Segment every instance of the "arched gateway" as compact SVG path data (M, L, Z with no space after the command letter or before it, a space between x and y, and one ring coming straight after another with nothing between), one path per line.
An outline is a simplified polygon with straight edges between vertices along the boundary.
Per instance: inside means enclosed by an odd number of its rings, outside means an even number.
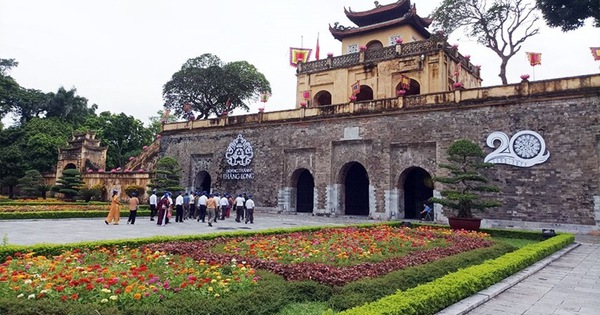
M194 182L194 186L196 191L201 191L199 192L205 191L210 194L211 184L212 186L212 180L210 174L206 171L200 171L196 176Z
M296 188L296 211L299 212L309 213L313 212L314 208L314 190L315 186L313 177L309 170L305 169L300 169L295 171L292 177L292 181Z
M411 167L403 172L400 178L399 186L403 193L404 215L404 219L419 219L420 217L419 213L423 208L423 204L427 202L427 200L433 196L433 184L431 176L427 171L419 167Z
M352 162L345 164L341 171L340 181L343 185L344 201L344 214L349 215L369 215L369 180L367 172L363 165L357 162Z

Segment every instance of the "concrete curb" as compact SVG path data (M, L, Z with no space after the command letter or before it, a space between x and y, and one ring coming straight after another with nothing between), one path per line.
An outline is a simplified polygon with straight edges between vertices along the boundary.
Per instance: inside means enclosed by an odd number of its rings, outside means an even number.
M500 282L487 288L446 308L435 314L440 315L462 315L467 313L514 286L520 282L544 268L554 261L568 253L582 244L574 243L556 252L542 260L532 265L513 275L506 278Z

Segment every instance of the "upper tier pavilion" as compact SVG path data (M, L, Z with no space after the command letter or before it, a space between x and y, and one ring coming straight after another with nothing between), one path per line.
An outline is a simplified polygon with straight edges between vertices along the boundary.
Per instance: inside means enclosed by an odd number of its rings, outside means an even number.
M376 0L374 9L358 12L344 8L345 15L356 26L343 26L336 22L329 29L333 37L342 43L342 51L340 56L329 55L324 59L299 64L297 74L297 106L311 107L346 103L350 101L358 102L383 101L400 97L430 93L445 92L458 88L472 88L481 86L480 68L469 62L469 56L464 56L458 53L457 47L447 44L444 34L431 34L428 28L433 20L420 17L417 13L416 5L409 0L400 0L390 4L380 5ZM356 93L358 85L361 91Z

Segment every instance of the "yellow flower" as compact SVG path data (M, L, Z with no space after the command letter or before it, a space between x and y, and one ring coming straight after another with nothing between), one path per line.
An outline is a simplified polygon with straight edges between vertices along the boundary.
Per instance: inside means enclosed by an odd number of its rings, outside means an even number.
M104 293L111 293L111 290L106 288L103 288L101 291Z
M119 298L115 295L113 295L108 298L111 300L116 300Z
M221 294L217 293L213 296L216 297L220 297L220 295Z
M108 299L103 299L99 302L103 303L107 303L108 301Z
M212 279L211 282L212 284L213 282L213 284L217 282L217 280L216 279Z
M213 291L213 287L208 287L208 291L211 292Z

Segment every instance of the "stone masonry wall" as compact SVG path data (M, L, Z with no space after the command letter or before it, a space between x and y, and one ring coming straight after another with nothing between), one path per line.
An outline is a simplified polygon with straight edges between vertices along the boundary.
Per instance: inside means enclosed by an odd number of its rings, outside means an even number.
M503 102L433 106L411 111L354 116L319 118L194 129L164 132L161 143L161 155L175 156L183 169L182 185L191 189L197 172L203 169L210 174L215 192L248 192L253 194L258 207L278 207L278 197L284 189L294 186L292 178L296 170L308 169L315 180L316 211L328 212L333 207L328 199L336 197L339 204L343 202L338 185L343 183L343 167L350 162L360 162L366 169L373 191L370 197L375 209L370 209L371 215L388 220L396 210L402 219L402 200L388 200L393 196L402 195L402 175L408 168L421 167L433 176L442 174L437 164L445 162L446 150L455 139L466 138L479 143L487 154L494 150L486 146L486 136L495 131L504 132L510 137L521 130L537 131L544 139L551 158L545 163L526 168L497 164L490 173L494 183L502 189L499 197L504 206L486 212L482 217L490 219L595 225L594 197L600 195L598 175L600 142L599 113L600 97L596 94L585 97L580 96L546 100L525 98ZM239 134L252 145L254 157L250 166L255 178L246 180L221 180L226 148ZM389 205L398 205L398 209L386 209L386 197ZM441 190L437 182L434 190Z

